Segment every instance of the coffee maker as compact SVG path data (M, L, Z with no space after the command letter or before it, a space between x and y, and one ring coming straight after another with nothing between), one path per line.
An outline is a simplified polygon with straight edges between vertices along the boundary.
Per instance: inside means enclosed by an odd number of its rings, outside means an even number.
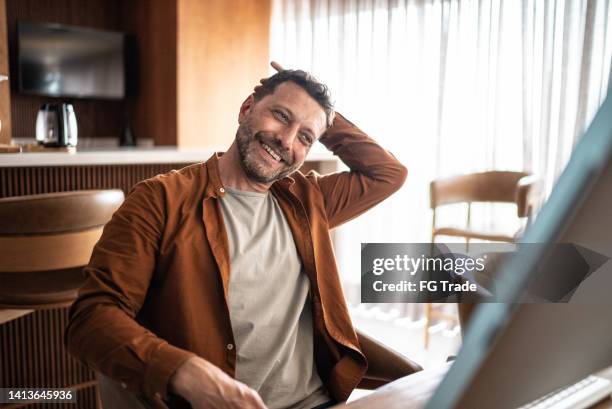
M67 103L53 104L45 103L38 112L36 123L36 139L38 144L49 147L75 147L77 144L77 135L78 131L76 118L72 104Z

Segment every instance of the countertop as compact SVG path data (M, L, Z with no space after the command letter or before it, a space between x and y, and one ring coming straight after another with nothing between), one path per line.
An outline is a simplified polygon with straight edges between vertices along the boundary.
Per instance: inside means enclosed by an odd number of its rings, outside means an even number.
M162 147L117 147L115 148L78 148L75 153L61 152L43 152L9 153L0 154L0 167L27 167L50 166L99 165L169 163L194 163L206 161L215 151L221 151L225 149L215 149L214 147L190 148ZM307 162L334 161L338 159L321 145L313 147L307 158Z

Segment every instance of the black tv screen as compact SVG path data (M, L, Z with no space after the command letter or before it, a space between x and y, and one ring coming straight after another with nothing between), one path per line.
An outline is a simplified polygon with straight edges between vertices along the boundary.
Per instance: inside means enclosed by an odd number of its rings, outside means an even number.
M122 33L61 25L18 22L18 41L19 89L22 93L61 97L100 98L116 99L123 98L125 93L124 74L124 37Z

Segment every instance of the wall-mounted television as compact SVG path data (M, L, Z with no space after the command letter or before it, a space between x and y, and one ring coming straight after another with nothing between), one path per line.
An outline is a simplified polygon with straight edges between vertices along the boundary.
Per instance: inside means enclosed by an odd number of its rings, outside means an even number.
M18 75L19 89L20 93L60 97L119 99L125 96L124 44L124 33L55 24L25 22L21 21L18 24Z

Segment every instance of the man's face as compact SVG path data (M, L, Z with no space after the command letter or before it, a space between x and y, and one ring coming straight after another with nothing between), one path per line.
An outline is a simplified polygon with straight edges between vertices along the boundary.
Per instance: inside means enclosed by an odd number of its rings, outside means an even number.
M273 94L264 97L255 104L251 96L243 105L240 112L238 129L236 139L242 166L248 176L259 183L271 183L292 173L301 167L311 146L325 132L326 116L324 110L310 95L299 86L289 81L278 85Z

